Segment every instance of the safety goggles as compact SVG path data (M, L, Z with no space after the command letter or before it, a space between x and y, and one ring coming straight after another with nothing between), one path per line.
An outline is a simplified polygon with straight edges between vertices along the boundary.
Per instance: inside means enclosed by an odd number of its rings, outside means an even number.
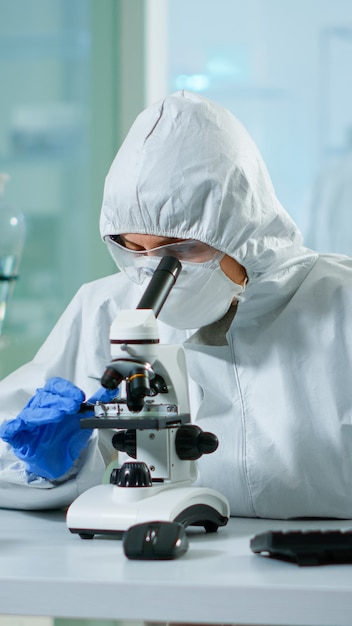
M154 272L160 259L165 256L172 256L178 259L181 263L188 263L205 264L209 267L215 266L225 254L208 245L196 240L183 240L178 242L167 244L148 250L132 250L126 247L120 235L111 235L104 238L110 253L119 269L123 271L133 280L139 283L143 282L146 276L151 276Z

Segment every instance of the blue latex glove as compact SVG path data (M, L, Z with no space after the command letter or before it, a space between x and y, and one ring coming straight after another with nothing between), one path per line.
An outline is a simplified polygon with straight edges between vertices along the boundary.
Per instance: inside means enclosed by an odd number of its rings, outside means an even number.
M80 389L65 379L57 377L48 380L44 387L39 389L16 418L3 423L0 427L0 437L12 446L15 455L27 464L28 471L50 480L54 480L62 476L71 468L78 457L87 444L92 432L92 429L81 429L80 421L83 416L78 414L81 405L85 400L85 395ZM102 388L87 401L93 404L98 400L107 402L117 395L117 391L112 392ZM92 412L86 410L83 417L94 416L94 409L92 405Z

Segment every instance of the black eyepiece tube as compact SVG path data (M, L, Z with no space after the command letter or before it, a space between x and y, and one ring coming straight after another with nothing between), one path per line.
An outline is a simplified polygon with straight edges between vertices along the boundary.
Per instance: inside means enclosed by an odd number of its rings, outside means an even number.
M180 261L174 257L170 256L166 256L162 258L153 275L146 290L137 306L137 309L152 309L156 318L161 310L182 268Z

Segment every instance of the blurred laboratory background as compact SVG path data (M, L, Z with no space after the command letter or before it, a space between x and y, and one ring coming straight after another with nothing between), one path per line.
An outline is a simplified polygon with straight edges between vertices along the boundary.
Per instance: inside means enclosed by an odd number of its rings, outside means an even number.
M14 213L12 219L25 221L25 238L16 279L0 265L0 298L11 292L0 338L0 378L32 356L80 285L115 270L99 237L98 224L105 174L133 119L145 106L178 89L188 89L214 99L230 109L248 129L264 156L280 201L300 226L307 245L319 250L352 254L352 0L153 0L0 0L0 173L8 174L1 203ZM0 249L0 260L6 253Z

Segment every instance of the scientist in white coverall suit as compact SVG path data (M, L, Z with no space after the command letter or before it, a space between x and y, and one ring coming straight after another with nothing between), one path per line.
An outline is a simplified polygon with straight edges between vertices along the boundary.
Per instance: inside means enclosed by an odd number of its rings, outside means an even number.
M352 262L347 257L320 255L304 247L300 232L278 201L260 154L240 123L225 109L192 93L178 92L144 111L132 126L107 175L100 221L101 234L122 271L86 285L79 290L33 361L15 372L0 383L1 420L11 424L23 407L52 377L60 377L77 386L88 397L96 392L100 378L110 360L109 327L120 308L135 308L147 284L134 282L133 274L144 251L160 246L172 246L181 240L180 257L184 268L159 317L160 336L163 343L184 343L188 368L192 419L204 430L214 431L220 442L216 452L198 460L199 483L220 491L229 499L231 515L287 518L304 516L352 518ZM110 452L96 429L67 472L52 479L41 475L39 454L37 471L30 469L8 441L0 441L0 507L43 508L67 505L87 487L100 483Z

